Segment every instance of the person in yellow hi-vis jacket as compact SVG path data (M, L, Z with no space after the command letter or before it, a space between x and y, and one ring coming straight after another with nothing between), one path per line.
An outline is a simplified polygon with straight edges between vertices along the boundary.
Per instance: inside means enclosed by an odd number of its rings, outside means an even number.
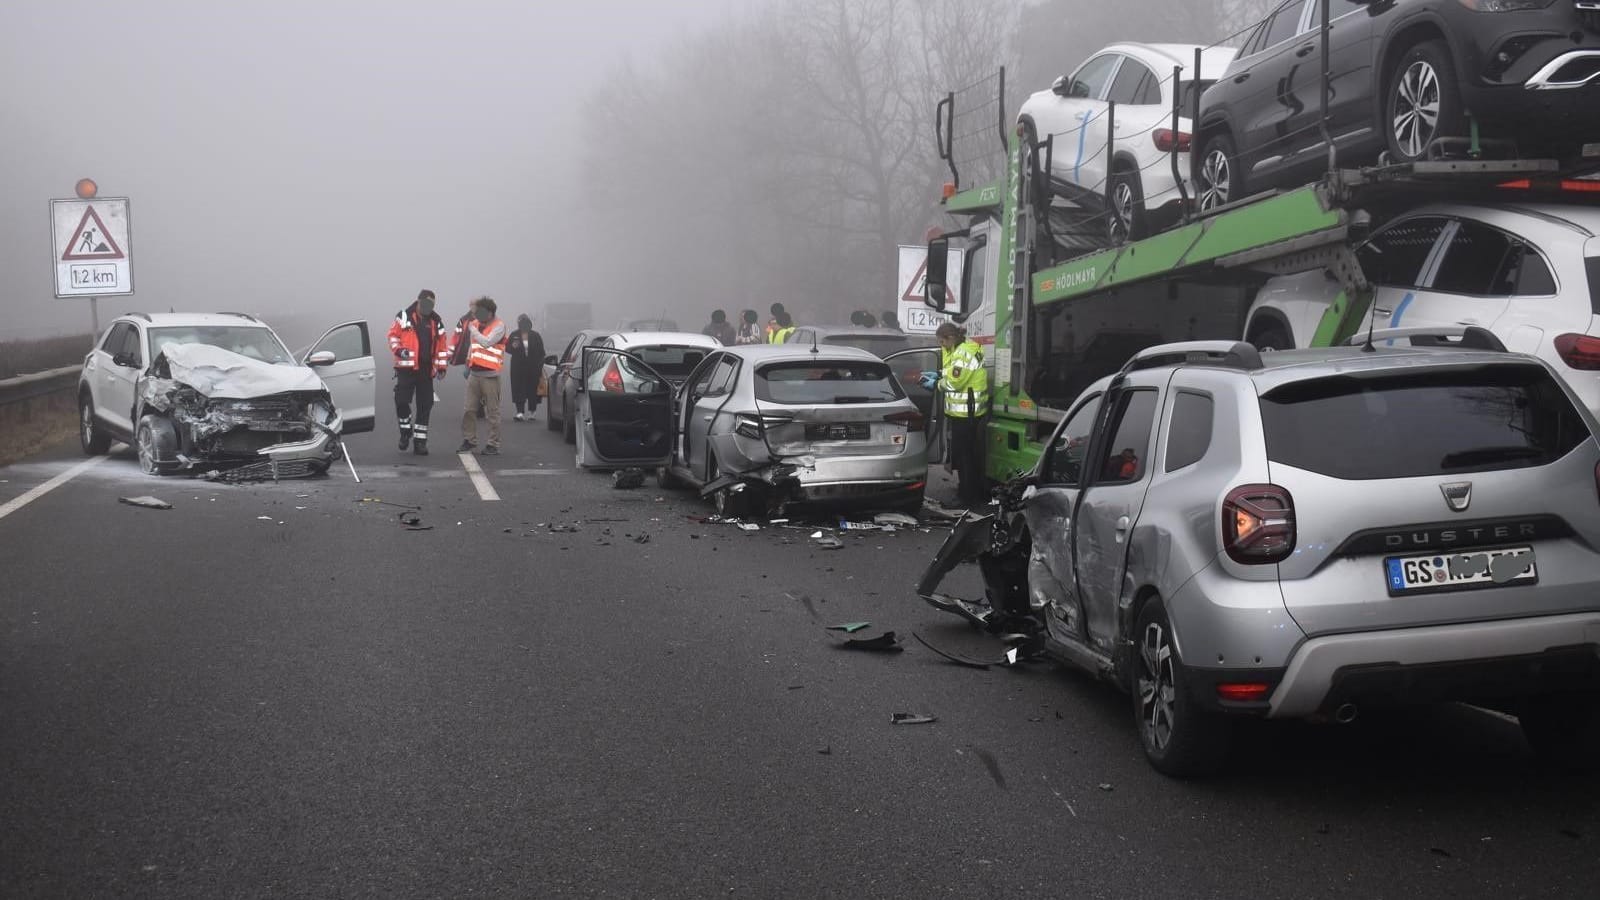
M950 463L958 475L960 502L970 508L986 505L990 500L985 471L985 435L990 402L988 380L981 346L968 338L964 329L948 320L937 328L936 335L941 351L941 371L921 373L923 388L941 391L949 432Z

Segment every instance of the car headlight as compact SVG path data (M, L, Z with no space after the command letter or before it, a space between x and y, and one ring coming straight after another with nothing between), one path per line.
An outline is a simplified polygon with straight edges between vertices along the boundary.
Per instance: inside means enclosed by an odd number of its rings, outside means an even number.
M1546 8L1553 4L1556 0L1456 0L1463 6L1476 12L1491 13L1499 13L1525 11Z

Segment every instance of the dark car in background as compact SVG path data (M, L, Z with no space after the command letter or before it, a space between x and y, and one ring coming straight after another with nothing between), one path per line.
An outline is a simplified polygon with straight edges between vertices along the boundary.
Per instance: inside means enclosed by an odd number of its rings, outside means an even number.
M1518 156L1600 158L1600 5L1589 0L1330 0L1328 132L1342 166L1368 165L1385 156L1390 163L1413 162L1447 147L1439 139L1455 139L1452 155L1465 151L1475 123L1481 138L1510 142ZM1286 0L1256 27L1218 81L1202 97L1195 142L1201 149L1194 164L1200 204L1209 209L1264 189L1297 185L1313 179L1327 166L1328 146L1321 127L1322 0ZM1490 147L1499 156L1508 148Z

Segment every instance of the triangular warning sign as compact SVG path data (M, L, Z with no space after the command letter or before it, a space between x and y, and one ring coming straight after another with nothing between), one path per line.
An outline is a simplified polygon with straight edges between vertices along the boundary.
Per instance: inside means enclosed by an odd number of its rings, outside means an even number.
M92 206L88 206L79 224L74 231L61 258L65 261L116 260L125 258L124 254Z
M922 303L926 301L926 275L927 261L925 255L905 287L900 299L904 302ZM946 285L947 305L954 305L956 296L954 286Z

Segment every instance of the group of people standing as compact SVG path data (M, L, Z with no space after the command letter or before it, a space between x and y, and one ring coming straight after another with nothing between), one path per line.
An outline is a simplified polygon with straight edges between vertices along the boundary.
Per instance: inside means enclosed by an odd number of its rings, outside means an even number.
M461 366L466 383L460 453L473 452L478 444L477 418L486 419L487 431L482 454L499 455L501 439L502 371L510 379L516 421L530 420L537 408L544 353L542 336L532 328L531 318L525 314L518 317L516 330L509 330L498 317L496 301L486 296L472 300L468 310L449 333L435 309L436 294L422 289L415 302L397 314L387 333L393 359L396 411L399 424L399 450L411 449L415 455L428 455L429 420L434 398L434 383L442 380L451 365Z
M769 309L771 315L764 328L760 323L758 312L752 309L743 310L738 325L729 322L725 311L721 309L713 310L709 324L702 329L702 334L716 338L725 346L786 342L795 329L793 318L782 303L773 303ZM858 310L851 315L851 323L863 327L880 327L878 318L864 311ZM882 327L888 330L901 331L894 311L885 311L882 315Z

